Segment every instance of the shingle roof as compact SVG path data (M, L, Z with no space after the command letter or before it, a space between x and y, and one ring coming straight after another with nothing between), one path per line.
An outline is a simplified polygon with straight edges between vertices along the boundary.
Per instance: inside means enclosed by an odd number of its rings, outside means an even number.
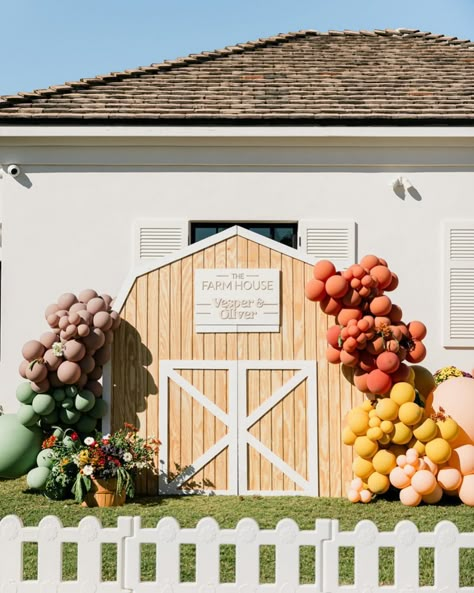
M0 122L5 124L46 123L100 123L197 124L202 122L271 124L282 123L322 124L331 122L340 124L401 123L474 123L474 42L408 29L328 32L306 31L285 34L122 72L117 72L13 96L0 97Z

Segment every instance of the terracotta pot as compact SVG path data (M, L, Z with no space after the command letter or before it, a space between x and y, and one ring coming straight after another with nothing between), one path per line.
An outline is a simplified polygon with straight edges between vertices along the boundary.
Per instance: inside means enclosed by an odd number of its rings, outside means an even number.
M118 495L116 491L117 483L116 479L103 480L97 479L92 479L92 485L91 489L87 494L81 506L90 507L103 507L124 506L126 495L124 490Z

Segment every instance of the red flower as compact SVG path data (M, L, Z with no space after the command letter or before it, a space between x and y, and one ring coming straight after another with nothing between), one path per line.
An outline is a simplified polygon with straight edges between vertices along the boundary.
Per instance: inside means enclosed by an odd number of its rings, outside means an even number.
M79 435L75 432L72 432L70 436L70 437L73 441L77 441L79 439Z

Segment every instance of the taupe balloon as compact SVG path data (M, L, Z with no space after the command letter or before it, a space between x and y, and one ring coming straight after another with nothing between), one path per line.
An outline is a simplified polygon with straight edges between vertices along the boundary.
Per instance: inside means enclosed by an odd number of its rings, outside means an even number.
M47 378L42 381L37 383L35 382L31 382L31 389L37 393L44 393L48 391L50 387L50 382Z
M77 326L77 330L78 336L83 337L85 337L89 335L90 331L90 326L84 323L82 323Z
M58 379L67 385L71 385L77 382L81 375L81 368L77 363L69 361L63 361L58 368L57 373Z
M57 341L57 337L55 333L53 332L44 332L40 337L40 341L46 349L47 349L51 348L53 344Z
M86 289L82 291L81 291L78 296L79 301L83 303L87 303L93 298L97 297L98 295L96 291L92 289Z
M80 365L82 371L87 374L91 373L94 369L96 365L94 358L90 355L86 354L83 358L83 359L79 361L79 367Z
M92 323L93 317L92 313L91 313L86 310L82 310L84 311L79 311L78 313L82 319L85 324L91 325Z
M85 355L86 351L84 344L76 340L70 340L65 343L64 348L64 358L69 361L76 362L80 361Z
M103 346L105 342L105 336L103 332L98 328L94 328L89 335L83 338L83 342L88 350L90 352L94 352Z
M88 378L87 374L83 373L80 376L80 377L77 382L78 387L81 389L85 386L89 379Z
M97 364L88 374L89 381L90 380L97 380L101 379L103 371L103 370L102 366L98 365Z
M69 310L70 307L77 302L77 296L72 293L63 293L58 299L58 304L61 309L65 309Z
M110 314L111 318L113 319L112 330L116 330L119 326L121 322L121 319L119 313L115 311L111 311Z
M58 327L59 319L61 318L56 314L58 313L53 313L49 315L48 314L47 321L51 328L55 328Z
M55 313L60 317L62 317L66 315L69 315L69 311L65 309L60 309Z
M45 311L45 318L47 319L49 315L56 313L59 309L60 307L55 303L53 303L48 306Z
M81 322L81 318L78 313L79 312L70 312L69 316L68 317L69 324L77 325Z
M79 302L74 304L70 307L69 312L71 313L80 312L78 311L86 310L86 304L82 303L83 302Z
M24 344L22 350L22 354L25 359L31 362L32 361L42 357L46 349L38 340L30 340Z
M24 360L20 363L19 368L19 373L22 377L26 379L26 370L30 363L28 361Z
M52 371L57 370L57 369L62 361L62 357L59 357L55 355L53 350L50 349L45 352L43 358L46 367L48 371Z
M69 339L75 337L77 334L77 326L76 326L72 324L68 325L65 331L66 333L67 338L65 339Z
M39 383L45 379L48 371L46 365L39 362L35 362L27 366L26 372L26 378L31 381Z
M58 388L63 387L63 382L58 378L57 371L50 371L48 374L48 378L50 385L54 388Z
M94 355L94 358L97 364L102 366L107 363L110 359L111 355L111 347L109 346L103 346L103 347L97 350Z
M113 300L111 296L105 293L104 293L99 296L105 301L106 307L108 310L110 306L112 301Z
M113 320L108 312L104 311L100 311L94 315L93 320L93 325L98 328L105 332L109 330L113 324Z
M59 319L59 321L58 325L61 330L66 330L69 324L69 320L68 316L65 315Z
M100 311L102 311L106 310L106 305L102 298L98 297L96 297L92 299L87 303L87 310L94 315Z
M85 386L85 390L86 389L92 392L95 396L96 397L101 397L103 390L102 384L97 381L88 381Z

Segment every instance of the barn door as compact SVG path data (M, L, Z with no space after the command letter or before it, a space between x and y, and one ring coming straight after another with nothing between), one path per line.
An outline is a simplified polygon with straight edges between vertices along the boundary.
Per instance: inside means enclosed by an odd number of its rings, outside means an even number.
M208 361L162 361L160 367L160 437L162 444L160 451L160 493L210 492L232 494L295 494L318 495L316 376L316 363L312 361Z

